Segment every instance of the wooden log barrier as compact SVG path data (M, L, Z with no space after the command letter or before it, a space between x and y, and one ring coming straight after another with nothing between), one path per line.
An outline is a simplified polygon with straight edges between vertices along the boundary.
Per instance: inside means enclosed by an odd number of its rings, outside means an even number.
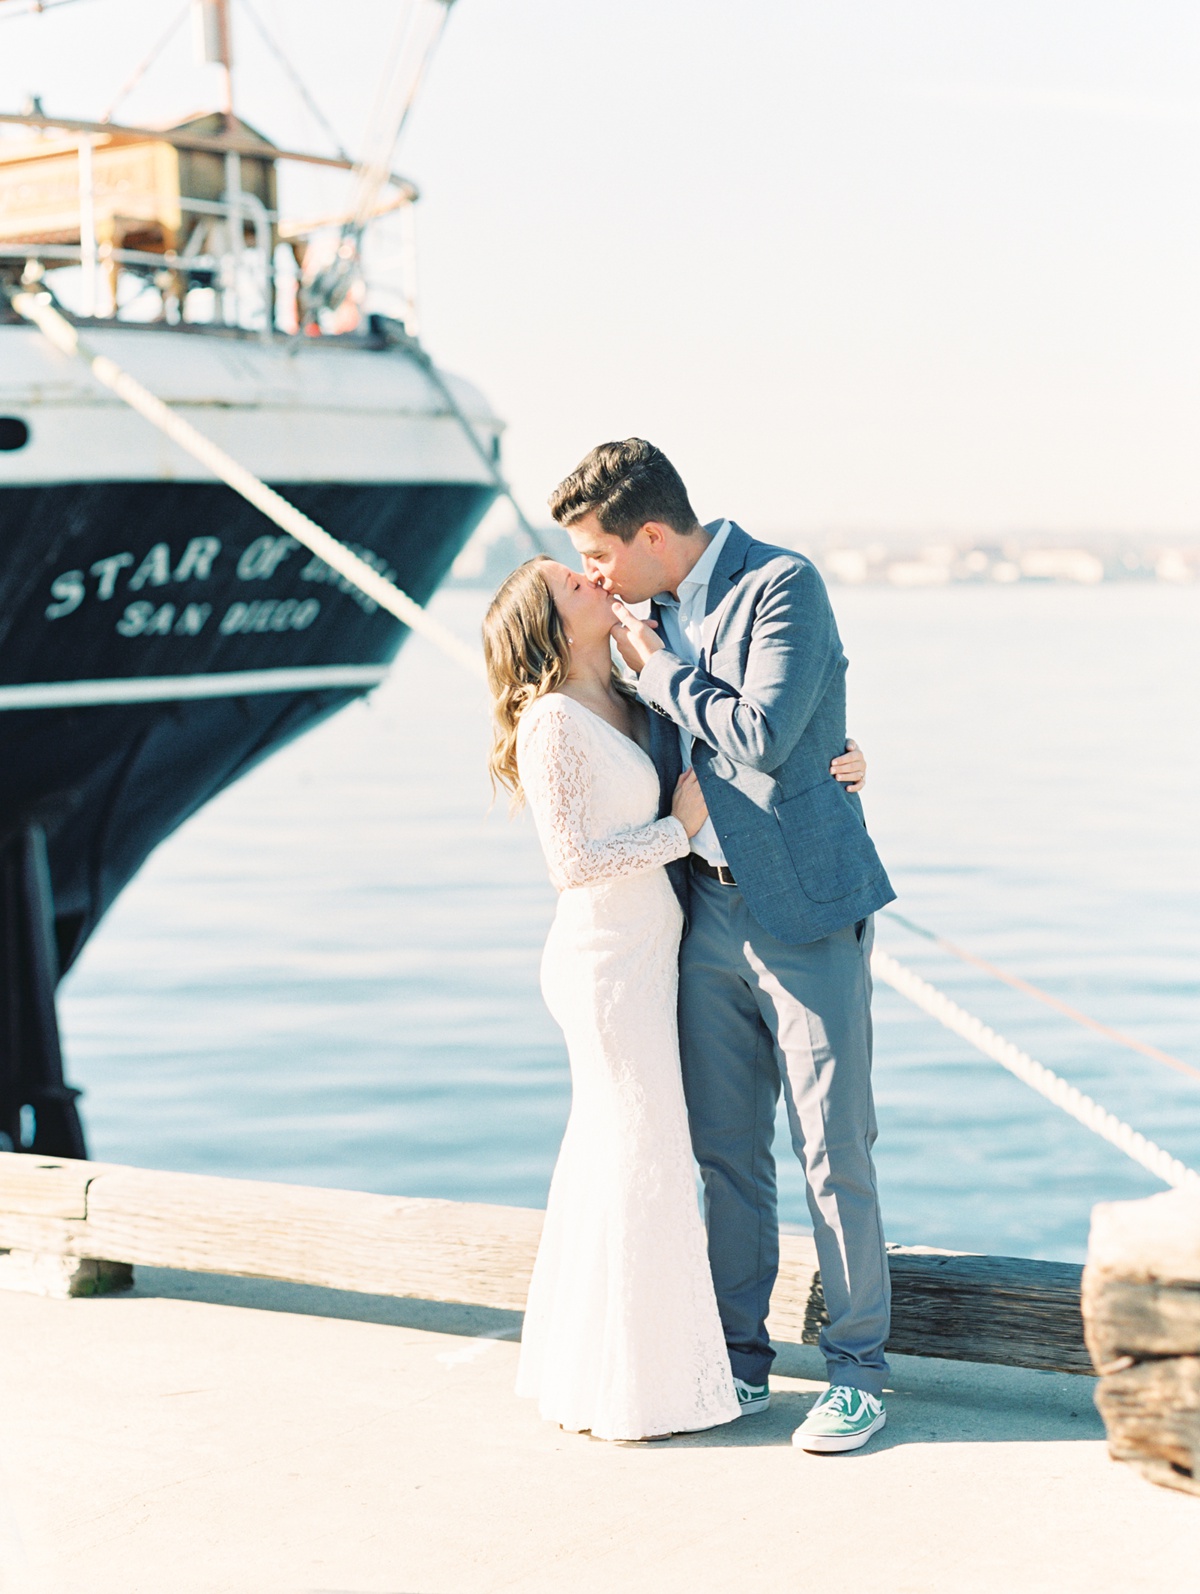
M1093 1212L1082 1296L1086 1341L1099 1376L1095 1399L1107 1429L1111 1456L1135 1465L1150 1481L1200 1495L1200 1195L1185 1188L1137 1201L1097 1205Z
M39 1288L45 1293L86 1293L130 1282L118 1265L143 1265L286 1280L360 1292L472 1304L521 1311L543 1221L541 1211L187 1175L16 1154L0 1154L0 1254L0 1287ZM1091 1372L1080 1319L1080 1268L1065 1264L892 1246L893 1330L888 1348L893 1352L1079 1373ZM780 1273L772 1304L771 1332L777 1340L814 1344L826 1317L814 1242L807 1236L782 1235Z

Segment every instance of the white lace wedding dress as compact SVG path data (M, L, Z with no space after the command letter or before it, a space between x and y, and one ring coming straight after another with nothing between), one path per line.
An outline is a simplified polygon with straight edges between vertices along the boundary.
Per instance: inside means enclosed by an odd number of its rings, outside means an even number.
M530 705L518 727L519 772L554 883L561 893L542 962L542 994L568 1042L573 1093L571 1113L553 1179L524 1324L517 1393L537 1398L543 1417L603 1439L633 1439L711 1427L740 1415L706 1256L681 1082L676 1021L677 956L682 916L663 864L688 852L688 838L676 818L656 819L660 786L653 764L643 751L599 716L562 694L550 693Z

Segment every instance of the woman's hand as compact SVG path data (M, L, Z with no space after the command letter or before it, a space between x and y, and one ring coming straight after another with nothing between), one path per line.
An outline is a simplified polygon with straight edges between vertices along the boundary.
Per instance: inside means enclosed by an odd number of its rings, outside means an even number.
M866 784L866 762L865 757L854 740L847 737L846 752L833 760L830 767L830 775L844 785L849 792L860 792Z
M656 623L651 620L639 620L619 598L615 598L611 605L614 616L614 624L610 633L624 662L638 675L652 654L663 649L665 645L656 633Z
M687 769L679 777L673 795L671 813L682 824L689 839L693 838L703 826L708 817L708 810L697 778L693 769Z

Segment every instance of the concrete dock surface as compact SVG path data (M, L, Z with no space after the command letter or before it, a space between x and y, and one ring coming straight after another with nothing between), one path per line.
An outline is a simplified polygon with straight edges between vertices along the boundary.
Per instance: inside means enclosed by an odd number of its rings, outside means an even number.
M823 1380L815 1349L782 1347L769 1411L718 1430L646 1446L615 1446L560 1432L513 1395L518 1315L295 1286L140 1268L133 1294L66 1301L0 1293L0 1590L8 1594L559 1594L738 1590L873 1594L1142 1594L1200 1588L1200 1500L1154 1487L1108 1459L1089 1378L896 1357L885 1429L863 1452L841 1457L806 1456L789 1439Z

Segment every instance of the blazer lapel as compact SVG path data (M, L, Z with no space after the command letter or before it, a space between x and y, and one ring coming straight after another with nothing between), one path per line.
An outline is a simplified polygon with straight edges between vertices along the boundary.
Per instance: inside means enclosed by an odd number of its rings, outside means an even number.
M701 627L701 662L706 665L720 619L720 612L744 566L751 541L750 537L735 523L731 522L729 532L708 584L704 620ZM709 530L719 529L719 525L705 528Z
M682 771L682 761L679 730L673 721L651 710L647 716L649 724L650 754L658 775L660 792L659 817L664 817L669 814L675 786Z

